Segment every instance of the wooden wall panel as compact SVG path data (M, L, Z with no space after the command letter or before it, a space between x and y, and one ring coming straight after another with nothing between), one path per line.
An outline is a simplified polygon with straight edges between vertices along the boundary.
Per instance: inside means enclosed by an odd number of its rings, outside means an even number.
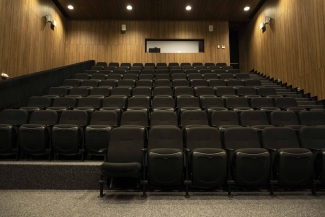
M64 56L65 50L65 19L58 10L51 0L19 0L15 1L9 0L1 0L0 3L0 42L0 73L7 73L11 78L39 71L62 66L65 64ZM53 19L57 21L57 26L53 31L50 27L50 23L45 23L44 15L51 14Z
M225 62L230 64L229 43L229 30L227 21L132 21L90 20L73 20L67 22L66 47L66 60L65 64L70 64L86 60L93 59L97 61L116 62L128 62L132 63L139 62L152 62L156 63L161 62L191 62ZM159 54L145 53L145 38L166 39L205 39L205 52L194 54ZM126 32L122 34L120 30L122 24L126 24ZM208 29L209 24L214 26L214 31L209 33ZM226 49L218 49L217 44L222 45L226 45Z
M254 69L267 75L273 78L281 80L289 85L303 89L305 93L309 93L313 96L317 96L321 100L325 99L324 83L325 53L325 1L321 0L300 1L296 0L268 0L251 22L247 25L239 29L240 57L240 65L242 71ZM272 19L270 25L266 25L266 31L262 32L259 28L260 23L264 21L264 16L270 16Z

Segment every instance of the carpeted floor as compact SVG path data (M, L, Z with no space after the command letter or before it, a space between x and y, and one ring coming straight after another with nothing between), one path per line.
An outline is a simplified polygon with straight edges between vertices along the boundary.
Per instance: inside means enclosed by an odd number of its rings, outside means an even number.
M123 216L149 216L153 217L158 216L229 216L233 217L240 216L267 216L286 217L291 216L298 217L302 216L325 217L325 192L319 193L317 197L313 197L309 192L278 192L276 197L270 197L267 192L249 193L243 193L235 192L233 198L227 197L225 192L219 192L215 193L207 192L196 192L192 193L190 198L185 198L183 192L148 192L148 197L142 200L140 192L105 191L106 194L104 198L98 198L98 191L88 190L70 191L56 190L0 190L0 216L10 217L11 216L57 216L61 217L70 216L112 216L116 217Z

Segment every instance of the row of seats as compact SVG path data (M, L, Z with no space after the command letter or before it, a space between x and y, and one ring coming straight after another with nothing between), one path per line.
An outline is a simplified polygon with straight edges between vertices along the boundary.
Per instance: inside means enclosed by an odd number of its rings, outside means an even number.
M128 71L128 73L113 72L103 73L88 73L86 70L85 73L77 73L74 78L84 80L93 79L97 79L102 80L111 79L114 77L119 80L122 79L129 79L138 80L147 79L151 80L166 79L170 80L181 79L185 79L189 80L196 79L207 79L205 80L214 79L250 79L250 75L246 73L236 73L238 74L230 73L225 73L209 72L203 73L201 70L200 73L196 72L192 73L187 72L173 73L169 74L168 72L160 73L155 72L149 73L141 73L138 71L132 72L134 71Z
M151 113L145 110L128 110L123 112L122 115L114 107L104 109L100 111L87 111L75 109L62 111L61 116L54 110L40 110L32 112L28 122L28 112L22 109L12 109L4 110L0 115L0 130L3 142L1 146L1 155L11 154L15 154L18 160L18 152L35 155L48 154L50 159L52 149L56 155L61 154L67 155L80 154L83 161L84 151L85 147L88 154L98 154L99 149L106 148L108 143L109 133L112 128L128 126L139 126L148 129L156 126L165 125L183 128L194 126L211 126L223 131L229 128L242 126L243 127L251 127L262 130L269 127L276 126L283 126L291 128L295 130L299 130L304 126L316 126L325 127L325 113L317 111L303 111L299 113L299 120L294 112L286 111L274 111L270 113L270 122L265 111L242 111L239 115L234 111L212 111L210 117L205 111L184 109L177 113L171 110L155 110Z
M128 98L127 96L119 95L112 95L109 97L104 97L93 95L86 96L76 95L68 95L65 97L57 97L53 98L53 104L50 97L39 96L31 97L27 106L20 108L28 111L32 111L46 109L61 111L66 110L76 109L90 111L101 109L105 109L116 108L122 110L130 109L163 110L180 110L188 109L195 110L200 109L209 111L216 110L233 110L237 111L250 110L261 110L265 111L282 110L289 110L297 112L310 109L297 106L297 101L293 98L285 97L274 98L274 102L271 98L253 97L255 98L237 97L231 96L221 97L201 95L199 98L192 95L178 95L175 100L172 96L164 95L158 95L153 97L142 95L136 95Z
M155 80L145 79L140 80L126 79L121 80L115 79L100 80L98 79L81 80L79 79L64 79L62 87L67 87L67 88L83 86L86 87L96 87L100 86L117 87L115 86L122 87L120 86L129 87L141 86L152 87L159 87L166 86L164 87L183 86L190 86L192 87L203 86L207 87L208 86L212 87L223 86L239 87L243 86L254 87L258 87L262 86L260 80L256 80L252 79L244 80L228 79L230 80L215 79L211 79L207 80L203 79L192 79L189 81L185 79L176 79L171 81L168 79L159 79Z
M274 186L289 187L312 187L312 193L316 193L316 184L325 184L324 180L325 172L323 165L325 152L325 127L305 127L300 130L300 143L293 129L285 127L270 127L263 130L260 139L257 131L253 128L235 127L226 129L222 136L216 128L205 126L192 126L186 127L182 130L174 126L155 126L150 129L147 141L146 128L136 127L120 127L112 130L108 147L100 151L106 154L105 160L101 167L100 196L103 196L103 186L105 182L109 184L111 178L122 177L128 177L140 180L143 187L143 196L146 196L146 186L152 186L156 188L173 188L186 185L186 196L188 196L188 187L211 188L227 185L229 196L231 192L231 186L235 185L243 187L269 187L272 196L274 192Z
M191 64L192 63L181 63L181 64L174 62L173 62L168 64L166 63L156 63L158 64L152 63L144 63L146 64L140 63L133 63L132 67L133 66L143 66L141 67L148 66L184 66L188 65L197 66L203 66L203 64L204 63L199 62L195 62ZM96 66L105 66L103 67L109 66L113 66L117 67L122 66L126 66L131 67L131 63L122 63L120 64L116 62L110 62L108 65L107 62L98 62L97 61ZM227 66L227 64L225 63L205 63L204 65L207 66Z
M80 97L85 96L91 96L106 97L112 95L137 96L156 96L160 95L171 96L175 96L175 97L183 95L192 96L221 96L230 96L234 97L239 96L244 96L259 97L270 96L273 98L278 98L283 96L276 94L276 90L274 88L270 88L238 87L221 87L223 86L210 87L198 86L193 88L188 86L176 86L173 88L166 86L160 86L153 88L150 86L141 86L141 85L133 88L124 86L118 87L103 86L90 88L86 86L75 87L71 88L61 87L54 87L50 88L48 94L43 96L46 96L52 98L68 96L77 98L78 95L80 99Z

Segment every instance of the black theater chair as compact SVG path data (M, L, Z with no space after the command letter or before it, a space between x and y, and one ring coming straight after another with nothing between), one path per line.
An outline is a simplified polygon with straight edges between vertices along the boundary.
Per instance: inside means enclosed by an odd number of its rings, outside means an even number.
M19 129L19 143L22 156L23 159L25 154L37 156L42 155L49 155L48 159L51 160L52 151L51 138L51 130L54 125L57 124L58 119L58 115L56 111L44 110L39 111L32 112L31 118L28 124L22 125Z
M274 185L277 185L281 187L306 187L311 184L312 179L314 159L313 158L313 153L309 150L305 148L301 148L299 144L298 139L295 132L292 128L284 127L269 127L264 129L262 133L263 137L263 147L269 150L271 155L272 159L270 178L270 182L271 186L270 190L270 194L274 196Z
M18 160L19 156L18 132L18 128L22 125L27 123L28 117L28 112L24 110L16 109L4 109L0 114L0 156L8 156L15 155L16 160Z
M225 130L224 135L224 146L228 156L228 195L231 195L231 186L234 184L238 186L245 187L262 187L268 186L269 182L270 164L270 155L267 149L261 147L257 131L255 129L247 127L233 127Z
M203 126L199 127L184 128L184 138L187 163L186 178L185 184L186 186L186 196L188 196L188 186L203 188L214 188L220 186L224 184L226 180L227 166L227 157L226 153L222 148L221 140L219 132L216 128L213 128L208 126L204 127Z
M81 161L85 160L84 159L84 132L87 125L88 119L88 115L86 111L63 111L58 124L53 126L52 131L52 142L54 154L54 160L60 155L72 156L73 155L80 155Z

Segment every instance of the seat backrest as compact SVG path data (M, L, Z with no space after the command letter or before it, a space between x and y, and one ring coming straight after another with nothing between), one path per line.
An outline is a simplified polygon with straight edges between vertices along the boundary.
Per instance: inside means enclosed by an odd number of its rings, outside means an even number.
M207 108L216 107L224 107L224 102L222 98L216 97L202 97L201 102L201 106L203 109Z
M276 107L280 108L297 107L298 107L298 105L296 99L291 97L279 97L274 99L275 105Z
M206 63L203 65L208 66L215 66L215 64L213 63Z
M263 143L263 147L266 148L274 149L287 148L300 148L298 140L294 129L286 127L270 127L263 129L262 133Z
M170 75L172 76L172 80L181 79L187 79L187 78L186 74L182 73L177 73Z
M116 79L106 79L108 80L101 81L99 86L116 87L117 85L118 80Z
M121 66L131 67L131 64L129 63L121 63L120 67Z
M216 90L216 95L222 97L220 96L229 95L236 95L235 93L235 89L231 87L217 87Z
M28 116L28 112L24 110L18 109L4 109L0 114L0 124L4 124L19 125L26 124L27 122Z
M137 67L134 68L133 66L132 69L128 70L127 74L125 75L139 75L141 71L141 67L139 65L138 69Z
M200 108L199 99L196 97L179 97L181 98L177 98L177 108L192 107L196 108Z
M122 79L123 75L111 73L112 74L108 74L106 80L118 80Z
M172 97L162 96L157 96L153 98L152 103L152 108L165 107L175 108L175 102L173 98Z
M47 108L48 107L51 105L51 99L48 97L37 96L33 96L29 99L28 104L28 106L33 107Z
M91 79L95 79L104 80L106 79L106 75L101 73L96 74L92 75Z
M66 110L68 111L63 111L60 118L59 123L60 124L71 124L81 126L86 126L88 121L88 115L86 111L74 110Z
M220 62L221 63L216 63L216 66L227 66L227 64L226 63Z
M145 66L154 66L155 68L155 63L145 63Z
M247 73L239 73L235 75L236 79L250 79L250 75Z
M188 80L199 79L203 79L202 74L198 73L194 73L190 74L187 74L187 76Z
M166 79L169 80L170 79L169 74L156 74L155 79L158 80Z
M276 89L271 87L260 87L258 90L258 94L262 96L275 95L277 95Z
M234 78L233 74L229 73L220 73L219 75L220 79L234 79Z
M273 100L271 98L267 98L263 97L264 98L252 98L251 101L251 107L254 108L269 107L274 107Z
M191 65L195 67L198 66L202 66L204 65L200 62L195 62Z
M158 63L156 64L157 68L159 66L167 66L167 64L165 63Z
M96 79L89 79L91 80L86 80L82 81L80 86L84 86L97 87L99 86L100 80Z
M204 75L204 79L208 80L211 79L218 79L218 75L214 73L205 73Z
M121 69L114 69L112 73L112 74L116 74L123 75L125 74L127 70L123 68Z
M180 64L181 68L183 66L191 66L191 64L187 62L183 63Z
M74 79L90 79L90 75L85 73L77 73L76 75L75 73Z
M95 111L92 115L90 123L90 125L100 125L117 126L118 124L118 115L115 111L111 110L107 110L105 111Z
M197 69L193 69L195 68L191 66L185 66L185 68L183 67L185 74L200 74L201 76L202 78L202 76L198 71ZM192 68L189 68L190 67Z
M199 87L194 87L195 95L197 96L208 95L215 96L214 89L211 87L207 87L197 86Z
M226 82L224 80L218 79L211 79L207 80L209 84L209 86L213 87L222 86L226 86Z
M30 119L29 124L36 124L49 125L53 125L57 124L58 119L58 115L56 111L46 110L41 110L39 111L34 111L31 115Z
M70 91L69 95L76 95L85 96L89 95L89 89L85 87L75 87L77 88L72 88Z
M118 82L118 86L121 87L134 87L135 85L135 80L127 79L122 79L124 80L119 80Z
M180 67L176 66L172 67L170 67L170 73L171 75L176 74L184 74L184 72Z
M122 87L116 87L111 90L111 95L119 95L128 97L132 95L132 87L120 86Z
M115 62L110 62L108 66L110 66L119 67L119 63Z
M155 80L154 85L153 83L154 87L160 87L165 86L170 87L171 85L170 80L166 79L158 79L160 80Z
M86 70L83 72L90 75L94 74L99 73L99 70ZM101 70L101 72L102 74L104 70Z
M135 162L142 163L143 159L142 150L145 147L146 129L142 127L124 127L122 128L116 128L111 131L106 161L114 163L122 163Z
M80 86L80 80L78 79L65 79L63 82L62 86L67 86L76 87Z
M138 86L134 88L133 91L133 96L151 96L151 87L145 86Z
M100 70L104 69L104 66L93 66L92 65L91 70Z
M226 98L226 107L228 108L245 107L249 107L249 106L247 98L235 97L228 97L230 98Z
M192 79L191 81L190 79L190 84L192 87L199 86L208 86L208 82L204 79Z
M181 86L185 87L189 87L189 82L185 79L177 79L173 80L173 86L176 87L181 87Z
M128 108L136 107L149 109L150 107L150 97L148 96L135 96L137 97L132 97L128 98Z
M149 80L153 80L154 78L154 74L140 74L139 76L139 80L144 80L142 79Z
M238 69L231 69L229 68L227 72L228 73L235 74L239 74L240 72L240 70Z
M109 96L111 97L106 97L103 102L103 106L101 107L116 107L121 109L126 108L127 102L127 97L125 96Z
M325 113L324 113L321 111L301 111L299 114L300 123L303 125L311 126L324 125L325 125Z
M225 130L224 135L224 145L226 149L233 149L233 150L245 148L261 148L261 144L260 144L258 135L257 131L252 128L248 127L232 127L234 128L229 128Z
M187 110L187 111L182 112L180 120L181 120L181 125L185 127L191 125L204 125L208 126L209 125L208 120L207 113L204 111L191 110Z
M151 129L149 133L148 144L148 150L150 151L151 149L160 148L164 148L183 149L183 141L182 134L181 130L177 127L169 126L156 126L152 128Z
M261 81L260 80L252 79L248 79L250 80L245 80L244 82L246 87L247 86L262 86Z
M237 90L237 95L241 96L242 95L257 95L256 89L252 87L238 87Z
M138 80L136 83L136 86L139 87L141 86L146 87L152 87L152 85L153 81L148 79L140 79L142 80Z
M105 67L103 71L105 70L106 71L112 71L117 68L119 67L117 66L108 66L106 67ZM103 73L102 70L101 73Z
M215 128L207 126L199 126L201 127L197 127L185 128L184 132L184 136L186 147L190 149L192 151L193 149L202 148L222 148L221 139L219 131Z
M229 81L228 79L227 86L234 86L232 87L237 86L244 86L244 82L240 80L234 79L230 79Z
M204 75L205 74L211 74L212 72L212 70L211 69L203 68L204 69L199 69L199 72ZM206 67L205 65L204 67Z
M151 127L165 125L178 126L178 121L177 117L176 112L172 111L161 110L157 110L157 111L152 112L151 117Z
M271 124L277 126L294 125L299 125L299 123L296 113L292 111L273 111L272 113L271 111L270 118Z
M174 62L170 63L169 62L168 66L179 66L179 64Z
M143 67L143 63L133 63L133 66L138 66Z
M244 126L265 125L269 125L269 124L266 113L263 111L242 111L240 114L241 125Z
M300 137L301 146L304 148L325 149L325 128L321 127L315 127L307 126L301 128L299 133Z
M51 95L64 96L68 94L68 89L64 87L50 87L48 93L48 95Z
M213 111L211 115L211 125L214 126L219 127L223 125L238 125L239 127L238 117L236 112L232 111Z
M148 115L146 111L142 110L129 110L131 111L127 111L123 112L121 119L121 126L132 125L132 126L136 126L147 127L148 125Z
M76 107L87 107L96 108L100 108L101 102L100 98L98 97L83 97L81 98L80 98L78 102L78 106Z
M95 87L91 89L90 95L100 95L106 97L104 96L109 96L110 94L110 89L106 87Z
M76 105L76 99L74 98L66 97L64 98L55 98L53 102L52 107L63 107L74 108Z
M138 80L138 75L136 74L125 74L123 77L123 79L132 80L136 80L134 81Z
M160 87L155 87L153 90L153 96L163 95L172 96L173 96L173 92L171 88L167 86L164 86Z
M221 70L219 66L217 69L214 69L214 73L219 74L219 75L222 74L226 74L227 73L226 70L222 69Z
M102 66L106 67L107 65L107 63L105 62L98 62L97 61L96 66Z

